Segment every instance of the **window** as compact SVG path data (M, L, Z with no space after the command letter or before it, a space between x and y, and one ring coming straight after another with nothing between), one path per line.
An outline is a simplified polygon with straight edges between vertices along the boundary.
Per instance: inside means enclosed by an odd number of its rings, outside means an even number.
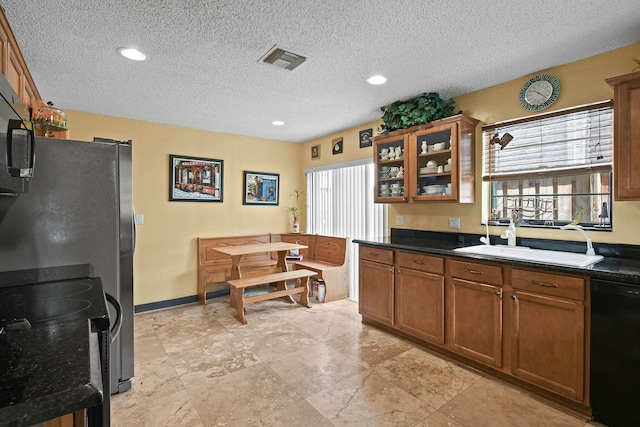
M488 217L491 222L507 222L513 210L517 213L519 225L538 227L560 226L577 220L584 228L611 229L612 189L612 102L609 101L483 126L483 176L489 195L489 208Z
M307 174L307 229L309 233L313 233L358 239L363 239L385 235L387 224L387 214L386 205L374 203L375 170L371 159L367 159L365 164L357 162L332 166L332 169L312 169L304 170ZM349 247L350 277L350 299L358 301L358 245L351 242Z

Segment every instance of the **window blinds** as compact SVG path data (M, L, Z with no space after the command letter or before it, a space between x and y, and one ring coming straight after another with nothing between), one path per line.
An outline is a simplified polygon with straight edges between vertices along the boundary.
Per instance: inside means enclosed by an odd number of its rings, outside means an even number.
M605 172L612 170L612 101L606 101L535 116L483 126L483 180L488 181L494 180L517 179L545 176L573 175L578 173ZM506 133L513 137L508 143L504 144L509 138Z

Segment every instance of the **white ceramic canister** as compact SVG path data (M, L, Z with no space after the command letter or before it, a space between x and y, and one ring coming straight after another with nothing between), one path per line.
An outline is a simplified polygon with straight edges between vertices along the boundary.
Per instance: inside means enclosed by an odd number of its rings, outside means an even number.
M316 282L318 287L316 297L318 302L324 302L325 297L326 293L326 286L323 280L319 278Z

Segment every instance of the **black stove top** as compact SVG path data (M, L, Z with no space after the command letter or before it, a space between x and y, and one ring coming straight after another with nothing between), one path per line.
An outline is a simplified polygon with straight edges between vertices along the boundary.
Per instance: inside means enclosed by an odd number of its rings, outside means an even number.
M91 278L85 277L39 283L22 284L0 287L0 326L21 327L48 325L68 321L82 319L91 319L97 330L104 331L109 329L109 316L100 278Z

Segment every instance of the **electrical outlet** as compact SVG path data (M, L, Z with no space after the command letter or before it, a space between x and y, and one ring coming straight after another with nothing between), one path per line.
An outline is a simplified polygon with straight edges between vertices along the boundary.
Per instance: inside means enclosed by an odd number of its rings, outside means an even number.
M404 225L404 216L396 216L396 221L395 219L396 225L402 226L400 225Z
M449 220L449 228L454 229L460 229L460 219L459 217L453 218L450 217Z

